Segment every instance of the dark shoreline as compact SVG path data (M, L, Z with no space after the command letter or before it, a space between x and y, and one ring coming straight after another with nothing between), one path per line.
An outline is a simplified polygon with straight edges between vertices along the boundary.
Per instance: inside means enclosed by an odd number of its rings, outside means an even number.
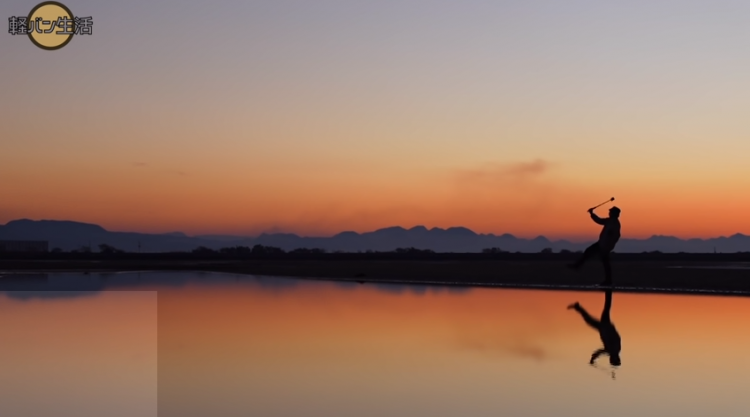
M294 259L267 257L259 259L145 259L98 259L92 256L88 259L32 259L0 260L0 274L28 271L48 273L61 272L170 271L200 271L313 279L323 279L356 282L503 287L554 290L595 290L594 285L602 280L603 271L599 261L593 261L578 272L565 268L571 257L530 254L509 260L462 256L476 254L454 254L440 259L401 259L395 257L380 259L347 259L341 256ZM616 290L631 292L658 292L704 294L750 295L750 263L747 256L703 256L714 260L680 259L679 255L670 259L650 259L646 256L626 258L621 254L613 265Z

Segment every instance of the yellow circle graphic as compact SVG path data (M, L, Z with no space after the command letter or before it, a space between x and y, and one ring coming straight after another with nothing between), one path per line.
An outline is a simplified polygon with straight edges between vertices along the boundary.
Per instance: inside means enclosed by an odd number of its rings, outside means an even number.
M60 3L52 1L48 1L38 4L30 13L28 19L28 36L34 44L43 49L50 50L54 50L59 49L66 45L72 39L74 31L74 17L71 11L67 7Z

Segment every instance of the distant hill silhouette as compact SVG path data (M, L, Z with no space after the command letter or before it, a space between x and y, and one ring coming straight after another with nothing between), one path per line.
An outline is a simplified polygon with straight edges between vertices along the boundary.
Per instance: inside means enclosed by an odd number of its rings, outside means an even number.
M190 237L178 232L163 234L149 234L122 232L110 232L98 225L67 221L44 220L38 221L23 219L10 222L0 228L0 240L48 240L50 249L57 248L68 251L90 246L93 251L97 251L100 244L106 244L130 252L137 252L140 244L143 251L153 252L176 251L189 251L199 246L206 246L213 245L216 241Z
M67 221L42 220L38 221L25 219L12 221L0 227L0 240L46 240L50 242L49 247L68 251L90 246L96 252L101 243L130 252L137 252L139 248L144 252L190 251L201 246L215 249L231 246L243 246L252 247L257 244L276 247L289 251L300 248L318 248L330 251L392 251L398 248L430 249L436 252L479 252L487 248L496 248L511 252L538 252L548 247L556 252L563 250L583 250L590 242L577 243L564 240L552 241L543 236L530 239L518 238L512 235L478 234L464 227L454 227L446 229L419 226L408 229L400 227L391 227L365 233L346 231L330 237L304 237L287 233L265 234L255 237L207 235L190 237L180 232L161 234L151 234L108 231L98 225ZM685 240L669 236L653 236L647 239L621 239L615 252L634 253L657 251L667 253L704 253L717 252L730 253L750 251L750 236L736 234L732 236L707 239L691 239Z

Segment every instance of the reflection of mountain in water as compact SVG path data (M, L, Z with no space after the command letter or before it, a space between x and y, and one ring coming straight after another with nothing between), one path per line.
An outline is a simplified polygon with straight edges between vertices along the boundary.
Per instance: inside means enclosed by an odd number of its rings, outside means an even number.
M356 290L361 284L350 282L313 280L205 272L125 272L121 273L98 273L92 274L80 273L38 274L0 274L0 293L9 298L25 300L36 298L62 298L91 296L103 291L154 291L175 289L189 286L222 287L230 287L240 289L249 289L277 293L299 288L334 284L339 288L347 290ZM417 285L381 284L369 284L369 287L391 294L400 294L409 293L418 295L443 292L456 293L468 292L470 288Z
M35 298L64 298L88 296L95 295L102 290L102 286L94 282L87 276L81 276L76 279L69 282L61 282L55 278L51 279L49 274L8 274L0 276L0 291L9 298L14 299L27 300Z

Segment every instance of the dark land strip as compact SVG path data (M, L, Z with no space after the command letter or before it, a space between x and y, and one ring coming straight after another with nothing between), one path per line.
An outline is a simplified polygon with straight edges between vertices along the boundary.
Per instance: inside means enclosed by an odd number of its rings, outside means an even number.
M175 256L142 256L98 257L90 254L88 258L0 259L0 275L25 271L46 272L178 271L206 271L265 276L290 277L372 283L478 286L579 291L597 289L592 286L603 279L603 269L599 262L593 261L580 271L571 271L565 267L571 257L540 254L519 254L515 256L475 256L480 254L447 254L443 256L417 257L373 255L369 257L333 254L303 257L271 256L254 259L193 259ZM750 295L750 257L746 254L728 255L639 255L621 254L613 262L616 291L705 294Z

